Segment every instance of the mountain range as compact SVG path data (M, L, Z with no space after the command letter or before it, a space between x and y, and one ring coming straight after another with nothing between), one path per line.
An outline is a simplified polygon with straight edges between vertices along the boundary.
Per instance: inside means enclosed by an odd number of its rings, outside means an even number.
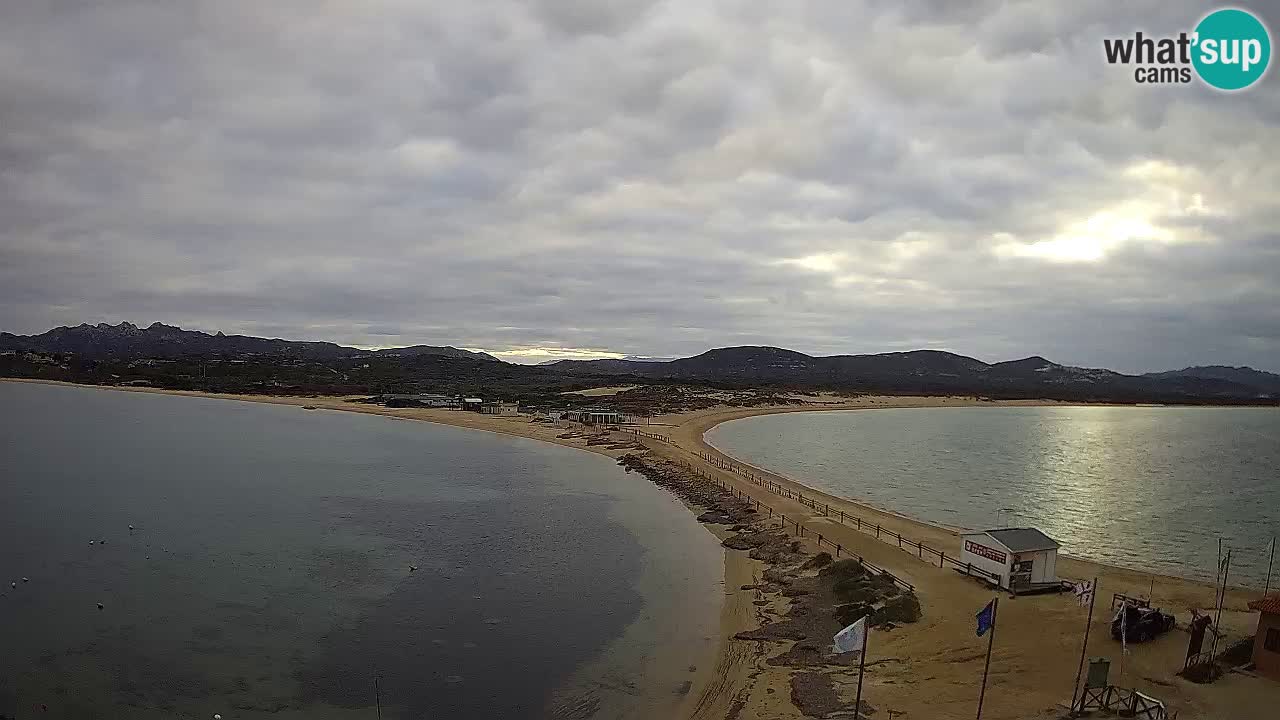
M1208 366L1140 375L1128 375L1105 369L1082 368L1058 364L1038 356L992 364L950 352L930 350L854 355L815 356L776 347L748 346L710 350L697 356L665 362L637 362L625 360L565 360L550 365L565 372L595 375L627 375L659 380L698 380L742 385L777 384L922 394L944 393L993 394L1003 396L1083 396L1129 400L1181 397L1212 398L1256 398L1280 394L1280 375L1247 368Z
M1268 402L1280 397L1280 375L1245 367L1205 366L1138 375L1058 364L1039 356L994 363L944 351L926 350L872 354L816 356L776 347L746 346L713 349L695 356L668 360L645 357L592 360L561 360L534 366L510 365L488 354L446 346L415 346L371 351L324 342L304 342L192 331L158 323L142 328L129 323L60 327L38 335L22 336L0 332L0 351L69 354L83 361L126 361L140 359L235 359L268 367L281 361L336 362L349 370L354 360L373 361L391 377L410 378L453 373L478 378L503 377L505 382L547 383L554 380L618 382L625 379L643 382L698 383L730 387L767 386L812 390L920 394L967 394L1007 398L1017 397L1132 402L1226 401L1235 402ZM441 365L466 360L466 365Z
M0 351L33 351L77 354L89 358L145 358L278 356L308 360L326 360L363 356L408 357L423 355L501 361L486 353L474 352L453 347L420 345L380 350L366 350L324 342L294 341L238 335L210 334L157 323L142 328L127 322L116 325L102 324L58 327L38 335L23 336L0 332Z

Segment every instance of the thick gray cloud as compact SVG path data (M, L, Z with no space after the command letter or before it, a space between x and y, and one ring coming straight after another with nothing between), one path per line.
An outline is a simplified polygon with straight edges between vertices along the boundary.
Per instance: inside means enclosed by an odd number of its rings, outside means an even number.
M1061 362L1139 370L1224 362L1280 370L1280 95L1275 71L1250 91L1227 95L1195 85L1144 86L1102 60L1102 37L1189 30L1205 8L1189 1L945 2L486 0L466 4L404 0L150 1L15 0L0 13L0 329L34 333L59 324L126 320L377 346L436 342L514 353L549 347L669 357L727 344L776 344L819 354L939 347L994 360L1039 353ZM1280 2L1248 4L1273 23L1280 22Z

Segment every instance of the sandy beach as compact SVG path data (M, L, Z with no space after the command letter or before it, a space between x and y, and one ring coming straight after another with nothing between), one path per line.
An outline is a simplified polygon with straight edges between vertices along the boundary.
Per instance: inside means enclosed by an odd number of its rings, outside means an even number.
M700 452L729 460L704 441L703 434L719 423L760 414L817 410L1058 404L1044 401L991 401L954 397L861 397L852 399L824 396L805 398L810 405L716 409L658 417L648 431L669 436L672 442L643 441L655 456L685 462L800 524L914 584L924 612L921 622L874 634L869 642L864 699L881 711L875 717L932 718L969 718L974 714L987 641L974 636L974 614L994 595L989 589L949 569L941 569L903 550L701 460ZM1211 685L1195 685L1176 676L1188 641L1185 632L1176 631L1136 647L1124 659L1109 633L1110 604L1113 593L1145 597L1152 588L1152 575L1064 557L1059 560L1060 577L1100 579L1087 656L1112 658L1111 684L1137 689L1162 700L1182 718L1266 718L1280 701L1280 684L1244 674L1230 674ZM1086 612L1068 595L1044 595L1002 600L984 717L1012 719L1063 716L1079 663ZM726 550L720 646L716 663L698 668L678 715L695 719L803 717L789 699L791 669L769 665L766 658L786 648L733 636L759 626L762 611L749 591L739 590L765 567L742 551ZM348 402L349 398L315 398L227 395L134 388L105 388L118 391L167 393L375 414L521 436L618 457L629 451L588 444L583 436L565 437L565 426L531 422L527 417L498 417L448 410L382 407ZM857 514L903 536L939 548L960 550L956 531L818 492L800 482L755 468L752 472L837 510ZM1155 578L1152 602L1186 621L1190 609L1211 607L1215 591L1203 583L1162 576ZM1233 638L1251 634L1256 617L1245 608L1259 593L1233 589L1228 593L1223 623ZM856 679L856 669L843 668L834 675L843 696Z

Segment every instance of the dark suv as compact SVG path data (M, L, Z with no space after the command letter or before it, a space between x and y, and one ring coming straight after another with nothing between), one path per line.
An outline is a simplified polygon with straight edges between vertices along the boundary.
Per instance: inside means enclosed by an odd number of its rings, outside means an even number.
M1127 605L1123 611L1117 612L1111 626L1112 637L1117 640L1121 640L1123 634L1127 642L1145 642L1175 627L1175 617L1161 612L1157 609L1147 608ZM1121 612L1128 613L1126 618Z

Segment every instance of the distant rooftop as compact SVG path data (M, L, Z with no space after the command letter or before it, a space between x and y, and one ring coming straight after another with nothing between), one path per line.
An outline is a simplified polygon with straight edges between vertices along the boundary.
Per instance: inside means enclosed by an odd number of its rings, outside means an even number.
M1248 605L1250 610L1266 613L1280 614L1280 594L1269 595L1262 599L1251 602Z
M1033 551L1059 548L1060 544L1036 528L1005 528L1001 529L987 530L986 533L994 538L1013 552L1029 552Z

